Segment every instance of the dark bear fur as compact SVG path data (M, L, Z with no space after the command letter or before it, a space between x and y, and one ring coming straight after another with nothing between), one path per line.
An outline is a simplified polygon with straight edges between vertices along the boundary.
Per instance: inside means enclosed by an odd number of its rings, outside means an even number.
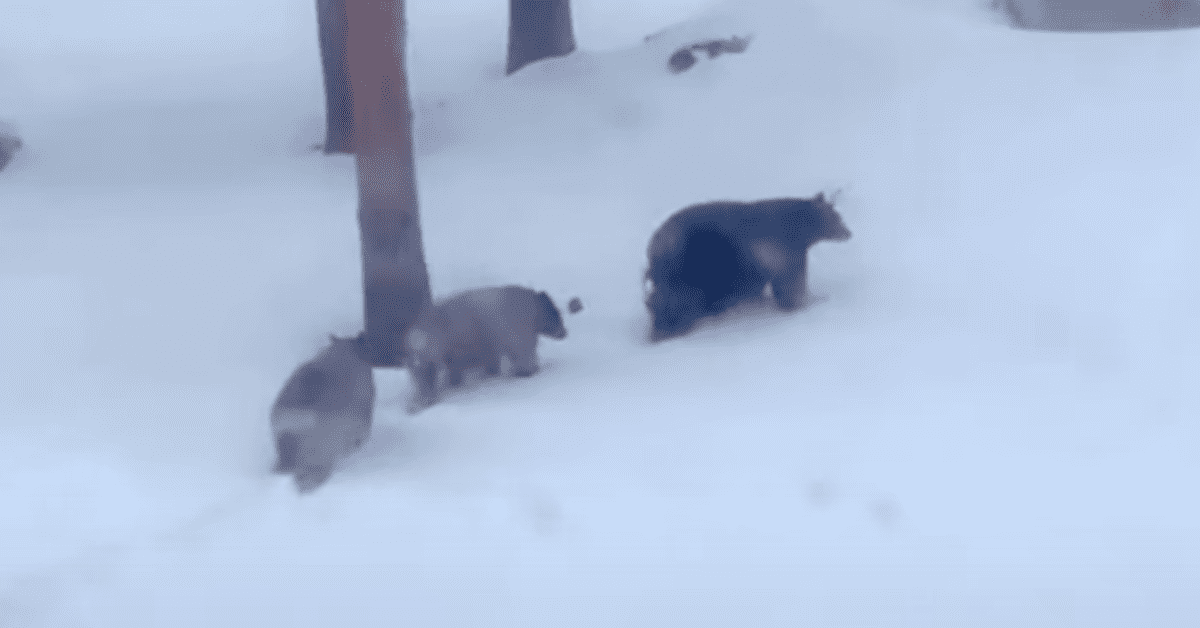
M414 385L414 398L409 407L412 413L437 401L439 375L444 372L449 386L461 385L465 370L481 367L487 376L499 375L501 358L507 356L514 376L529 377L539 369L536 348L539 335L561 340L567 336L561 313L547 294L518 286L475 288L452 296L426 308L406 335L407 362Z
M671 216L653 235L648 248L649 268L645 277L652 285L646 303L653 320L651 339L658 340L687 333L700 318L720 313L741 302L760 297L768 284L778 305L785 310L793 310L803 305L806 295L807 249L821 240L844 241L852 236L832 204L820 194L812 199L783 198L749 202L721 201L690 206Z

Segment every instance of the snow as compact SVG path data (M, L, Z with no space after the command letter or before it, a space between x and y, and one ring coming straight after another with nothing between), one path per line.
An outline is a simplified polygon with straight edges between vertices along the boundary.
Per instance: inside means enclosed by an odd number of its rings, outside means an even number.
M424 242L435 295L484 284L521 283L585 302L565 341L542 341L540 375L475 383L415 417L402 412L409 387L405 371L375 370L379 390L373 438L316 493L302 497L271 468L267 411L288 373L336 334L362 326L353 160L305 151L322 137L322 90L312 4L267 1L156 5L128 0L87 7L16 1L0 28L0 114L18 127L27 146L0 176L0 501L0 626L965 626L1194 626L1200 623L1200 386L1200 216L1199 31L1069 35L1011 31L975 1L792 0L612 2L574 2L580 52L502 79L505 3L409 1L410 54ZM813 248L809 281L820 302L794 315L750 306L678 340L648 346L641 282L647 238L666 216L690 203L837 191L852 240ZM664 60L691 38L754 34L751 48L669 75Z

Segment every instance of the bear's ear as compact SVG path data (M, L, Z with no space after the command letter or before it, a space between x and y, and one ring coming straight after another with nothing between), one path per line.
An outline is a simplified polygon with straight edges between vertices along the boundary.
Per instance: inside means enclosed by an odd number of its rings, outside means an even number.
M818 203L821 204L825 203L824 195L824 191L818 193L814 200Z

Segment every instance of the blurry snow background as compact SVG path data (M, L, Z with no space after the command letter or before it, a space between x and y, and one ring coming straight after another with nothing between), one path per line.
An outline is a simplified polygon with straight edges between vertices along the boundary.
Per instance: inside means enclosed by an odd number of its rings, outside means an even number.
M15 124L27 144L0 178L0 626L963 626L1200 626L1200 197L1200 31L1071 35L1012 31L974 0L575 0L578 53L502 78L507 2L408 0L410 58L424 239L435 296L482 284L521 283L585 301L564 342L542 341L543 373L527 381L496 380L461 389L419 416L404 415L407 373L380 370L374 437L315 495L299 498L286 478L274 477L266 414L285 377L335 333L362 326L353 160L305 151L323 138L323 98L313 3L288 0L68 3L7 0L0 26L0 117ZM812 250L810 285L822 302L792 316L753 306L663 345L647 346L640 283L646 240L665 216L694 201L809 195L839 189L853 240ZM676 46L700 38L752 34L751 48L670 76L664 62Z

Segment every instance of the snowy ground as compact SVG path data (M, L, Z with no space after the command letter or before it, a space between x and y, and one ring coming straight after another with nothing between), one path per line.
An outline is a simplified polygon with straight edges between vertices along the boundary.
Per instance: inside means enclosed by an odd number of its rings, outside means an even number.
M423 233L435 294L491 283L522 283L585 302L564 342L542 342L543 372L531 380L475 384L413 418L402 412L409 385L404 371L375 371L380 390L373 439L317 493L302 498L270 469L267 411L287 373L322 347L325 335L361 327L353 162L303 151L321 137L322 99L312 2L117 3L74 15L19 0L0 28L0 116L18 123L27 145L0 180L0 626L1014 626L1194 626L1200 623L1200 329L1200 86L1200 31L1072 35L1010 31L970 0L761 0L729 4L673 0L639 13L639 3L576 2L581 52L501 80L505 3L409 1ZM694 201L810 194L839 189L852 240L813 249L811 287L824 301L793 316L751 307L679 340L648 347L640 281L647 238L666 215ZM754 33L751 48L670 76L664 59L690 37ZM640 36L683 22L646 45Z

